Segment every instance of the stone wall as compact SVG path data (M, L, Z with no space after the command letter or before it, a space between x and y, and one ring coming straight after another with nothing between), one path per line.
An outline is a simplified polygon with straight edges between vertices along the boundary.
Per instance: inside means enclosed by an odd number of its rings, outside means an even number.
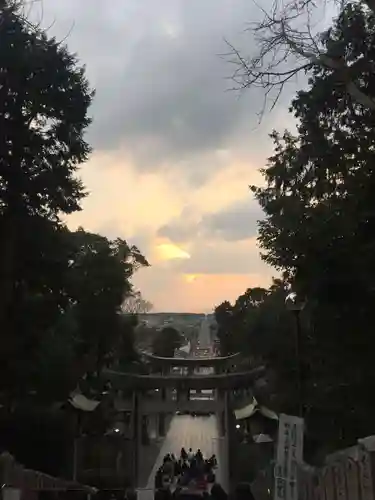
M36 500L44 494L62 498L66 492L76 492L76 498L84 499L88 496L95 494L96 490L89 486L85 486L77 482L51 476L41 472L25 468L22 464L18 463L13 456L6 452L0 454L0 474L1 488L4 498L4 491L9 488L19 491L21 500Z
M374 486L375 472L375 435L358 441L357 445L350 448L338 451L326 457L324 467L314 467L304 464L300 467L298 478L299 500L375 500L375 490ZM268 500L273 498L274 484L274 475L273 466L269 465L260 472L252 483L252 489L256 500Z
M345 450L343 450L327 456L324 467L316 468L305 465L300 470L299 482L300 500L374 500L375 456L375 435L361 440L360 439L357 445Z

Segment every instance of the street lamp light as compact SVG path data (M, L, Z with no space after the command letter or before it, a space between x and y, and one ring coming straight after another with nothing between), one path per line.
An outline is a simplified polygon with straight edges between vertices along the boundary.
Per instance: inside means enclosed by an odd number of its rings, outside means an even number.
M301 329L300 312L304 309L305 305L305 301L301 300L297 293L292 292L285 298L285 304L287 309L292 312L295 318L295 350L297 370L297 391L299 414L300 417L303 417L304 409L303 401L304 397L303 392L303 382L302 357L301 353L302 347L302 340Z
M295 312L300 312L304 309L305 305L305 301L301 300L297 293L293 292L292 292L286 297L285 302L286 306L288 310Z

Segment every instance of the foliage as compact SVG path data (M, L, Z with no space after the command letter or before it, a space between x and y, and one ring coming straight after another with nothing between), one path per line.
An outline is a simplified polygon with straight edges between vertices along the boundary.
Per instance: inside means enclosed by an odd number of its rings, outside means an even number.
M152 303L144 299L140 291L135 291L126 298L122 305L122 309L124 313L129 314L145 314L151 311L153 307Z
M9 408L13 406L14 401L27 396L31 391L43 399L64 398L88 369L99 371L117 355L124 359L133 357L132 333L136 320L126 320L120 315L122 303L133 291L130 281L133 274L139 267L149 264L137 248L120 239L111 241L103 237L80 230L70 233L59 218L80 209L79 202L85 194L83 185L76 175L79 165L88 158L90 148L84 139L84 133L90 122L87 112L93 97L84 69L66 47L29 22L24 16L18 2L4 2L1 7L0 38L1 43L0 106L0 331L2 346L0 357L0 391Z
M265 219L259 225L259 239L263 252L263 258L278 269L286 271L296 291L307 298L302 355L306 413L310 434L322 442L326 441L334 446L342 446L352 443L354 439L375 432L370 412L374 402L375 373L372 353L375 347L372 325L375 271L373 258L375 241L373 199L374 188L375 114L371 108L363 106L347 92L345 86L337 84L336 73L328 68L317 66L311 71L308 90L299 92L291 108L299 122L296 135L286 132L281 135L274 132L275 152L262 172L267 186L252 188L265 213ZM357 4L349 4L327 34L325 44L350 61L360 73L361 88L371 96L374 88L373 73L367 62L375 60L375 19L372 13Z
M217 332L217 337L220 342L220 352L222 356L227 356L235 353L239 342L237 336L235 334L234 326L236 322L234 309L229 301L225 301L215 308L215 319L217 323L218 327Z
M145 325L141 323L136 326L135 332L135 343L139 346L140 350L147 350L151 348L154 340L158 334L159 330L155 327Z
M134 295L131 279L135 271L149 264L137 247L131 246L123 239L112 240L83 230L69 231L60 218L80 209L80 202L86 193L77 175L78 168L88 157L91 149L83 137L90 120L87 112L93 97L84 69L66 47L29 22L21 8L22 2L4 1L0 8L0 272L0 403L0 442L29 465L56 474L62 471L74 429L74 424L64 410L58 410L83 377L97 389L97 374L108 364L131 364L136 358L134 347L134 331L137 321L137 315L126 316L122 314L122 305L129 295ZM48 444L55 450L54 459L47 464ZM108 413L104 410L102 424L107 421ZM35 453L36 442L40 447L40 453Z
M79 201L85 195L82 184L75 176L78 165L87 159L90 149L82 136L90 122L87 113L93 94L85 77L84 68L79 66L75 57L68 52L67 48L31 25L18 15L16 7L3 7L1 12L0 37L2 42L0 88L0 154L1 158L0 213L6 218L12 215L15 221L20 217L27 215L47 216L56 220L59 213L70 213L79 209Z
M146 261L136 247L131 247L122 239L111 241L102 236L86 232L81 228L74 233L65 232L69 245L69 263L65 278L65 292L69 299L66 309L61 314L56 326L43 341L39 360L44 364L52 361L51 354L62 356L61 363L81 358L85 355L88 363L87 367L81 366L81 370L95 370L98 375L104 366L114 363L130 362L135 359L133 330L137 323L136 317L125 317L120 310L125 296L132 292L132 286L129 280L139 265L145 265ZM51 351L48 357L43 349L48 348L49 342ZM65 364L65 369L71 369L71 364ZM58 352L59 341L62 349ZM40 378L43 382L43 369ZM57 372L62 375L63 370Z
M183 341L183 337L175 328L171 327L165 327L157 333L152 345L153 354L157 356L166 357L173 357L176 349L182 346Z
M123 240L119 239L111 241L102 236L87 233L81 229L72 234L73 239L68 286L70 293L72 306L75 310L75 314L80 332L82 342L89 346L96 345L97 351L97 366L98 372L102 368L106 357L117 344L118 328L123 329L125 324L124 318L120 315L122 302L126 296L132 293L132 287L129 280L138 267L147 263L136 247L131 247Z
M32 353L40 332L48 330L57 318L64 299L61 293L61 280L66 264L64 251L58 251L63 237L58 215L79 209L79 201L84 195L83 185L75 176L78 165L87 159L90 149L82 135L90 122L87 112L93 96L82 68L64 46L32 26L19 13L17 4L5 3L1 11L0 35L1 45L0 63L2 70L0 76L0 327L2 346L0 361L2 379L17 386L24 375L23 363Z
M7 451L16 457L17 461L25 467L44 472L58 477L71 477L72 469L71 453L74 422L66 413L60 409L51 410L41 409L34 406L33 408L20 407L10 417L6 415L0 415L1 451Z
M215 316L218 326L218 338L220 342L221 354L225 355L240 352L251 361L252 365L264 364L277 375L273 378L278 382L268 389L273 393L267 395L267 405L271 397L273 409L279 409L283 406L284 412L287 406L294 412L296 394L293 389L296 385L297 368L295 354L295 326L289 313L285 308L285 299L288 292L288 285L286 281L275 279L269 289L257 288L249 289L237 299L233 305L226 301L219 305L215 310Z

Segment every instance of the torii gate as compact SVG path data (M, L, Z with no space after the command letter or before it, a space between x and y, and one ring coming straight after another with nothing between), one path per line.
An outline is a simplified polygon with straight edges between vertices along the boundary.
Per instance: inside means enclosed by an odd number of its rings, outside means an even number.
M159 374L152 373L148 375L143 375L107 370L103 374L111 383L112 387L118 395L117 408L131 413L131 434L134 445L134 477L138 478L139 466L139 452L142 441L142 425L144 416L155 415L159 418L159 428L163 436L165 429L160 423L164 421L166 414L174 414L178 411L200 412L213 413L217 415L221 435L224 439L226 451L228 450L229 422L232 408L230 394L241 389L245 392L252 387L255 381L264 374L265 367L261 366L252 370L243 372L223 373L227 367L231 365L237 355L219 358L193 358L187 359L158 357L146 354L148 358L158 370ZM200 390L209 389L215 391L215 398L210 400L190 400L189 395L191 389ZM216 373L204 375L193 374L197 367L213 367ZM187 367L189 375L179 375L171 373L172 366ZM173 390L176 397L171 397Z

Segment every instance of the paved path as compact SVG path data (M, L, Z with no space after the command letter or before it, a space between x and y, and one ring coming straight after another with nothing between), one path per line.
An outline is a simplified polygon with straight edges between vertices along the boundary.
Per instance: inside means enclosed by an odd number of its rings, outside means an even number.
M200 327L200 329L198 337L199 338L200 348L210 348L211 346L210 324L210 323L207 315L202 321Z
M154 491L153 493L155 475L163 460L164 456L168 453L173 453L178 457L183 446L187 451L190 447L195 452L199 447L206 458L214 454L217 456L219 468L216 471L216 481L220 483L226 490L226 477L224 472L227 468L225 461L225 453L222 453L223 445L223 440L219 438L218 427L216 416L204 417L178 416L174 416L171 422L168 433L164 441L157 459L149 477L146 488L138 490L138 496L139 500L153 500ZM199 334L199 347L206 349L211 347L210 323L206 315L201 324ZM213 368L206 368L202 369L202 373L207 375L213 372Z
M154 477L163 460L163 457L168 453L174 453L178 457L183 446L187 450L191 447L195 452L199 447L206 458L216 453L219 466L216 472L216 480L225 487L223 474L221 469L222 459L220 451L221 447L216 418L215 416L205 417L175 416L172 420L169 430L158 457L152 470L145 490L139 490L139 500L153 500Z

